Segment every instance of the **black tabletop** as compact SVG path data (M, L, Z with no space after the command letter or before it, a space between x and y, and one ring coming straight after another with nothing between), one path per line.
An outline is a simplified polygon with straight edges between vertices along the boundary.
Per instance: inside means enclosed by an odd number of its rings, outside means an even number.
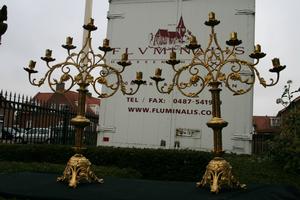
M77 188L74 189L67 186L67 183L60 183L56 182L57 174L49 174L24 172L20 173L0 174L0 196L9 197L15 197L19 199L40 199L45 200L49 199L53 200L57 199L64 200L77 200L81 199L88 200L159 200L228 200L235 200L239 199L244 200L277 200L281 199L288 200L300 200L300 191L295 188L281 185L268 185L256 184L248 185L247 190L224 190L217 194L210 193L208 188L204 189L195 188L195 182L177 182L157 181L134 179L125 179L109 177L104 177L105 184L92 183L92 184L85 183L79 184Z

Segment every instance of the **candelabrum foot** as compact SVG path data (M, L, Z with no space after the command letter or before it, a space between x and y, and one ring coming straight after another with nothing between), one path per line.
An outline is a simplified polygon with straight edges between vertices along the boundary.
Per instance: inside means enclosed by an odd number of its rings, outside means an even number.
M210 186L210 190L212 193L216 193L220 192L221 188L221 187L226 186L230 188L242 189L246 189L246 185L241 183L233 176L232 171L232 167L229 162L228 162L224 159L220 157L214 157L209 163L206 168L206 171L201 181L197 183L197 187L205 187L206 185Z
M76 188L78 183L83 182L85 182L84 181L89 183L93 182L104 183L104 180L97 177L91 169L91 162L85 157L81 154L76 154L70 158L64 171L62 176L58 177L56 181L66 181L68 182L70 187Z

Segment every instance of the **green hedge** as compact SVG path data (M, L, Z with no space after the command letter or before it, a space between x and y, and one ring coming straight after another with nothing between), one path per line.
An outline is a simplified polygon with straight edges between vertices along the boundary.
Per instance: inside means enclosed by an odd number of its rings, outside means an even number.
M199 181L204 173L206 165L213 157L211 153L186 150L139 149L131 148L95 147L89 147L82 153L94 164L93 168L101 175L103 171L107 174L124 174L125 177L129 175L132 177L148 179L181 181L190 181L194 182ZM260 157L245 155L225 154L224 157L232 165L234 175L239 179L241 183L263 183L267 184L270 183L294 185L300 188L300 175L292 172L284 172L281 166L271 160ZM4 163L8 166L14 167L14 161L22 164L21 162L25 163L23 167L19 166L20 169L27 167L29 170L32 163L41 163L42 167L44 162L54 164L50 166L58 165L64 167L69 158L75 154L71 146L43 145L26 145L0 144L0 165ZM109 169L115 169L115 167L124 171L117 170L118 173L113 172L109 172ZM40 170L48 171L49 166L45 166L45 169ZM101 170L102 166L106 170ZM28 168L26 163L30 165ZM62 171L61 169L56 171Z
M139 171L143 178L149 179L166 180L196 181L200 180L207 164L212 158L212 154L205 152L187 150L174 150L152 149L122 148L106 147L88 147L83 153L94 165L105 166L114 166L120 168L130 168ZM8 145L0 144L0 161L40 162L44 162L62 164L67 162L67 161L74 153L73 149L69 146L47 145Z

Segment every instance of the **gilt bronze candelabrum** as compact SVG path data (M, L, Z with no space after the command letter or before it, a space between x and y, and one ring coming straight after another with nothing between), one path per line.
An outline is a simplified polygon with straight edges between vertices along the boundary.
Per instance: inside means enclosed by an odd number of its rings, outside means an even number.
M64 61L56 64L50 64L55 60L52 56L52 51L47 48L45 56L40 58L47 63L46 64L48 68L47 71L42 78L38 80L32 77L32 75L38 72L35 69L36 62L31 60L28 67L24 68L28 73L30 83L35 86L40 86L47 82L53 92L58 92L64 93L70 90L76 85L79 87L77 91L79 92L78 103L77 116L71 119L71 124L75 126L76 130L75 135L75 144L74 149L76 154L70 158L64 171L62 176L57 178L58 181L68 181L70 187L76 187L79 182L84 181L90 182L94 181L102 183L103 179L98 178L90 168L91 162L80 153L83 148L83 134L84 128L90 124L90 120L86 118L85 113L86 96L88 92L88 86L92 86L95 93L101 98L108 98L112 96L120 89L124 95L135 95L141 85L146 83L142 79L142 72L136 72L136 80L132 81L133 85L136 85L135 89L131 87L126 89L126 83L123 79L122 74L124 71L131 63L128 59L128 54L124 53L118 63L119 67L114 67L107 64L106 59L107 52L111 51L112 49L109 45L109 39L103 39L103 45L98 48L103 52L96 54L94 51L91 44L91 32L96 30L93 19L90 19L90 22L82 27L88 32L88 33L83 46L78 53L73 52L71 51L77 47L73 45L73 38L67 36L66 43L62 47L67 50L68 55ZM55 87L60 84L66 84L66 89L61 91L57 91ZM92 76L92 72L97 73L96 77Z
M210 12L208 21L205 21L205 25L210 27L211 31L207 47L204 49L199 45L194 35L189 35L189 43L186 47L193 52L193 58L189 64L177 67L181 60L176 60L176 53L172 51L170 54L170 58L166 63L172 66L174 73L171 84L160 85L165 79L161 77L162 71L159 67L155 71L155 76L150 78L155 81L157 90L161 93L168 94L176 88L180 91L181 94L187 97L198 97L201 92L208 86L211 93L212 105L212 118L207 122L207 126L213 129L213 153L215 157L210 161L206 168L206 171L201 181L197 183L197 187L203 187L209 184L211 192L218 193L223 185L232 188L245 188L246 184L242 184L233 176L231 165L222 156L224 152L222 148L222 130L229 123L222 119L220 106L221 104L220 98L221 84L230 90L235 95L242 95L250 91L253 87L257 76L259 83L265 87L270 86L274 86L278 82L280 72L286 67L281 65L278 58L273 58L273 68L269 70L277 75L276 80L271 79L269 84L260 75L256 67L260 61L266 54L261 51L261 45L256 45L253 52L249 56L256 62L239 59L234 49L243 42L237 38L237 32L230 33L230 39L226 41L227 47L223 50L218 42L215 27L221 22L215 18L215 13Z

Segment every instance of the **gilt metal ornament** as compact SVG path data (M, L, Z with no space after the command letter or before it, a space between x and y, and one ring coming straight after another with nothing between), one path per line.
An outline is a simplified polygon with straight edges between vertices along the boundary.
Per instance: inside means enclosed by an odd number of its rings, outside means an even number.
M212 97L212 118L207 122L207 126L213 129L213 141L214 147L213 152L216 157L207 165L206 171L201 181L196 185L200 187L209 186L212 192L217 194L224 185L233 188L244 188L247 186L239 183L233 175L231 166L226 160L221 157L224 152L222 148L222 130L229 123L222 119L221 114L220 86L221 84L227 88L235 95L242 95L252 90L256 78L263 87L273 86L278 83L280 72L286 67L282 65L277 57L272 60L273 66L269 71L276 74L276 79L270 79L269 83L261 76L257 68L260 59L267 55L261 51L261 47L258 43L255 47L254 51L248 56L252 59L249 61L239 58L235 50L237 46L243 42L237 38L237 32L231 32L229 41L226 41L227 47L221 48L214 28L221 22L215 18L215 13L210 12L208 21L205 21L205 25L211 28L207 47L203 48L197 41L197 39L193 34L189 38L189 43L186 47L193 52L193 57L190 63L182 66L177 66L182 62L176 58L176 52L170 52L170 58L166 63L172 66L174 73L171 83L167 84L161 84L165 80L162 76L162 71L159 67L155 71L155 76L150 78L155 81L157 90L161 93L166 94L170 94L176 87L181 94L187 97L197 97L208 86Z
M70 158L64 171L62 176L58 177L56 181L65 181L69 182L69 186L75 188L79 183L84 181L89 183L93 182L104 183L104 180L97 177L91 169L91 162L85 157L81 154L76 154Z
M240 188L245 189L247 185L241 183L236 179L232 173L232 167L229 162L228 162L224 159L220 157L215 157L214 159L210 161L206 168L206 171L201 181L197 183L197 187L203 187L207 185L209 185L211 189L211 192L218 193L219 193L221 189L223 186L233 188Z
M136 80L133 80L131 85L136 85L135 89L131 87L128 89L122 75L123 71L132 64L128 59L128 54L124 53L118 63L119 67L114 67L106 63L106 57L107 53L113 50L109 45L109 39L103 39L103 46L98 47L103 53L95 53L92 46L91 32L96 30L97 28L94 24L94 20L90 18L90 22L82 27L88 32L83 48L77 53L71 51L77 47L73 45L73 38L69 37L66 38L66 44L62 45L63 48L67 50L68 55L64 61L56 64L50 64L56 59L52 57L52 51L47 49L44 57L40 58L46 62L47 70L43 77L39 79L33 78L33 75L38 72L35 68L36 62L31 60L27 68L24 68L28 73L30 83L35 86L39 87L44 84L47 83L52 91L57 92L64 93L72 89L75 85L79 86L78 90L79 94L78 99L78 103L77 116L71 119L71 124L75 126L76 130L75 140L75 144L74 148L76 153L69 161L62 176L58 178L58 181L68 181L70 186L75 188L79 182L85 181L90 182L92 181L102 183L104 179L99 179L90 169L91 162L80 153L83 147L83 130L90 124L90 120L85 117L85 112L86 96L88 92L88 86L92 86L93 90L98 96L100 98L108 98L114 95L119 90L125 95L132 95L136 94L142 84L146 84L146 81L142 80L143 75L142 72L136 72ZM56 86L60 84L64 84L66 89L57 91ZM93 72L97 75L95 76L92 72Z

